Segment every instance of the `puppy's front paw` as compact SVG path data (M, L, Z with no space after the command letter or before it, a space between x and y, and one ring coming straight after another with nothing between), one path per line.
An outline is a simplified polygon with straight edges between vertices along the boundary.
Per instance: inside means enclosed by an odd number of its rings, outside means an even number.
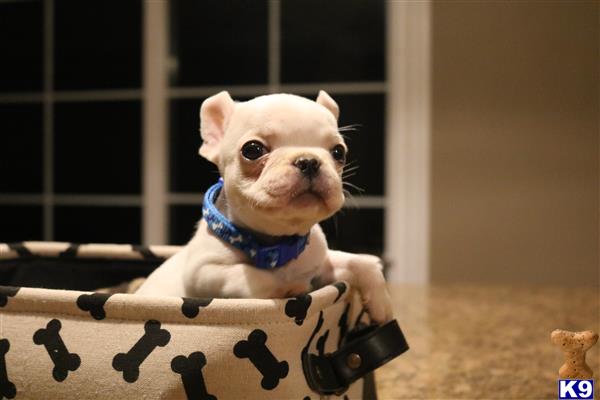
M363 302L371 319L372 322L378 324L382 324L393 319L393 314L390 296L385 285L370 290L363 296Z
M393 314L391 300L386 285L382 270L382 262L378 257L370 255L360 254L355 258L356 267L361 269L361 279L359 283L359 289L362 301L367 310L372 322L379 324L384 323L393 319Z

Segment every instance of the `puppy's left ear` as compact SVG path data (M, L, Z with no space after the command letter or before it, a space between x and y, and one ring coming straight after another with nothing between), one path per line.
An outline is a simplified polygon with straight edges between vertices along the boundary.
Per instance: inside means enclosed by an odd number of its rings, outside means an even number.
M339 108L337 104L328 94L328 93L323 90L320 90L318 96L316 100L316 103L320 104L326 108L332 113L336 120L338 119L339 115Z
M223 91L210 97L203 102L200 109L200 131L203 142L199 150L199 154L214 164L218 164L218 158L221 142L230 119L231 115L234 111L235 103L227 91Z

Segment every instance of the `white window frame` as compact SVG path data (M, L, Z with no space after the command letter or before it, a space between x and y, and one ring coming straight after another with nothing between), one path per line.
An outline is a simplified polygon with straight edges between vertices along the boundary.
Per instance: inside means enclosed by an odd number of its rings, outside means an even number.
M431 66L431 1L387 1L387 77L388 85L386 135L386 201L385 258L391 261L389 281L422 284L429 282L429 262L430 236L429 231L430 209L430 139L431 135L430 120L431 109L430 94Z

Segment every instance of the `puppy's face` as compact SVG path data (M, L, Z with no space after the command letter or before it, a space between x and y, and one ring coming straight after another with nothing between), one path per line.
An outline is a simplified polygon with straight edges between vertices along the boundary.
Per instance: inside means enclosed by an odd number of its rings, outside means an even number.
M325 92L321 92L316 102L297 96L282 94L263 96L241 103L234 103L225 91L206 100L201 107L201 132L204 141L199 153L218 166L225 183L224 191L229 214L235 222L247 228L270 235L306 234L314 224L332 215L342 207L344 200L341 176L345 161L347 149L337 126L338 107Z

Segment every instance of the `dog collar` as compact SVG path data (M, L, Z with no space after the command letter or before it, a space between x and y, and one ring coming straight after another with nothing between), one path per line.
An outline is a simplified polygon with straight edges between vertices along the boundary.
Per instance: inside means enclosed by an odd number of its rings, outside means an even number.
M292 260L297 258L304 250L308 241L308 235L302 236L297 235L291 236L286 236L278 243L274 245L266 246L259 243L250 232L236 226L222 214L215 206L215 201L223 186L223 180L221 177L218 182L209 188L204 197L202 213L209 229L218 237L225 242L241 250L247 254L257 268L264 269L271 269L280 267L285 265Z

